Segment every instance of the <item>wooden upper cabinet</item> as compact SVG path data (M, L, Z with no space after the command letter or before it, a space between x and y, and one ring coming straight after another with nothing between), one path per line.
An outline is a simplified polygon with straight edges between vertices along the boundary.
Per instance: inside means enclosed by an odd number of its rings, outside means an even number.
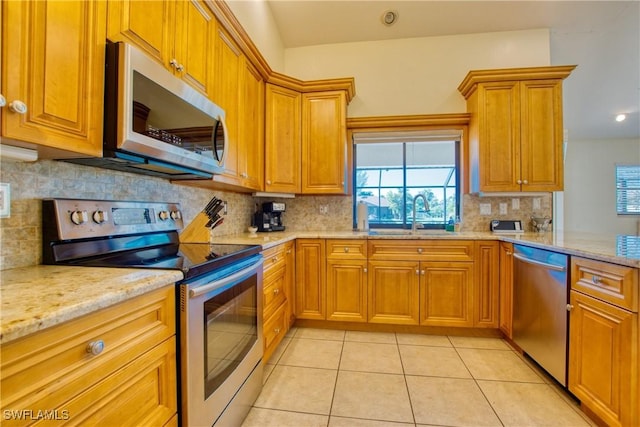
M257 69L243 56L240 75L240 98L239 119L238 138L239 142L238 163L238 168L243 187L259 191L263 189L264 165L264 110L265 88L264 80Z
M225 120L227 143L225 148L223 160L225 173L221 175L215 175L213 180L232 185L241 185L242 181L239 169L239 110L239 103L240 75L242 64L242 52L227 31L219 25L216 32L215 55L215 91L214 102L225 111Z
M2 2L3 51L2 66L2 92L9 106L1 109L1 130L3 138L30 143L37 144L41 157L71 157L79 154L102 156L104 66L106 23L106 3L100 2L53 1ZM26 107L26 113L15 112L20 109L20 101Z
M302 132L301 157L302 161L301 192L311 194L346 194L347 172L347 159L346 114L347 104L345 91L326 91L328 92L306 93L302 95Z
M215 17L204 1L195 0L181 1L171 0L157 1L121 0L109 0L108 5L107 37L112 41L123 41L133 44L161 63L169 70L186 81L192 86L207 96L213 95L212 87L213 77L213 57L216 22Z
M458 88L467 100L467 110L472 114L469 131L469 155L471 192L502 192L519 191L539 192L561 191L563 187L563 130L562 107L562 82L575 67L571 66L547 67L470 71Z
M266 85L265 108L265 191L291 193L300 193L300 175L301 103L302 96L300 92L269 83Z

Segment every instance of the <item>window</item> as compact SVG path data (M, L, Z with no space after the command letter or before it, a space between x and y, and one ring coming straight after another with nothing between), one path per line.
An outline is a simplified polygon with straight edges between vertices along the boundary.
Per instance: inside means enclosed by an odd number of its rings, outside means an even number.
M368 217L370 227L401 228L410 228L413 220L413 200L419 193L426 197L429 209L425 210L424 202L419 198L416 205L416 221L426 228L444 228L447 222L459 217L460 194L458 190L459 176L459 134L448 134L438 131L439 135L422 132L416 133L372 134L354 135L355 157L354 200L355 207L361 201L367 205ZM356 211L354 207L354 225Z
M616 165L616 208L618 214L631 214L640 215L640 165Z

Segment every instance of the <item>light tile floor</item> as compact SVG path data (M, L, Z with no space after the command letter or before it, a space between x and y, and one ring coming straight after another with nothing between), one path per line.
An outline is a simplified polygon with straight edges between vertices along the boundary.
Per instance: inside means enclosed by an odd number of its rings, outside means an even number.
M493 426L594 426L577 408L577 404L540 370L516 352L503 339L326 330L294 327L288 334L265 367L265 381L263 390L243 423L243 427L312 427Z

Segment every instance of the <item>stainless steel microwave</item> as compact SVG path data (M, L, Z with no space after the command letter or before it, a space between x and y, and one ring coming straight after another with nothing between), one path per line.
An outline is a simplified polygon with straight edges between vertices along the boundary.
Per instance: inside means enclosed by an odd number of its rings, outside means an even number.
M114 43L108 41L106 48L104 137L102 158L89 158L63 159L71 162L166 178L173 180L198 179L211 179L212 175L223 171L226 140L224 111L205 96L173 74L160 64L133 46L122 42Z

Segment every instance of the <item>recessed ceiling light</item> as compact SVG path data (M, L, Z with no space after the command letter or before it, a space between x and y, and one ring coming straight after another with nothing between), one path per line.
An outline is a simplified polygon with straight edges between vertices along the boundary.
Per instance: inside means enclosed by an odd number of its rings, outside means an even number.
M626 115L624 114L618 114L615 119L617 122L621 122L625 120L626 119Z
M388 10L383 13L382 17L382 21L384 25L389 26L393 25L398 19L398 12L393 10Z

